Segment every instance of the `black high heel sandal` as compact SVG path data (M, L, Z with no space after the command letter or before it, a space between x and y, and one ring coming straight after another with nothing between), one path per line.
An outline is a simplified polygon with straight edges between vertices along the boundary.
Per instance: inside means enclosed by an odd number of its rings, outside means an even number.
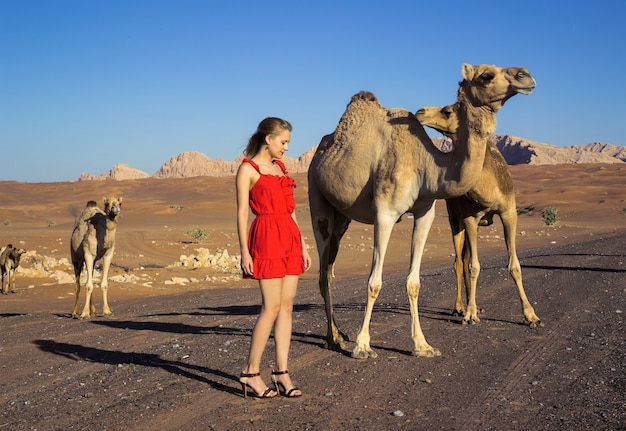
M298 397L302 396L302 393L298 387L293 387L287 390L283 384L279 382L276 376L281 375L288 374L288 369L283 371L272 371L271 375L271 379L275 386L276 392L280 395L282 390L283 395L287 397Z
M239 380L241 384L244 398L247 398L248 378L252 378L255 377L260 376L260 373L241 373ZM271 392L275 392L271 388L267 387L265 391L261 394L257 393L253 388L250 388L254 395L252 396L259 398L273 398L278 395L270 395Z

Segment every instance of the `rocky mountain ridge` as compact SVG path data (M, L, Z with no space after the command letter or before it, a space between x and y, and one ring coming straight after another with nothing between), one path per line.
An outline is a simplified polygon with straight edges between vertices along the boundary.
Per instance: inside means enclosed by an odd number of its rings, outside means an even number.
M509 165L528 164L537 165L581 163L626 163L626 147L597 142L582 145L566 147L559 147L509 135L494 135L495 143ZM244 156L240 156L231 162L221 159L212 159L198 151L182 152L168 160L158 171L151 175L122 163L117 164L108 172L97 175L86 173L82 174L78 181L97 180L115 180L138 179L151 177L156 178L183 178L201 176L234 176ZM296 159L285 155L283 161L290 173L305 173L317 148L313 147ZM433 141L442 151L446 152L452 149L451 143L445 139L434 137Z

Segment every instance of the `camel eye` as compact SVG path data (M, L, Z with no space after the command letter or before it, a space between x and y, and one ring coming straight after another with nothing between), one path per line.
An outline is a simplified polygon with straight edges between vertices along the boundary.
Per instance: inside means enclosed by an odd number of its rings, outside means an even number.
M494 79L495 74L492 72L491 71L487 71L480 75L480 79L486 82L488 82Z
M517 78L526 78L528 76L526 72L521 71L517 73Z

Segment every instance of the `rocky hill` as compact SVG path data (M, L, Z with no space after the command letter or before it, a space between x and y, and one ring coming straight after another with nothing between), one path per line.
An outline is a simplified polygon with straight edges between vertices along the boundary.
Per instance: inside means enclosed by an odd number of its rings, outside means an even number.
M101 174L97 175L93 175L89 173L84 173L79 177L78 181L97 180L108 180L110 179L117 180L138 179L150 177L150 175L144 172L134 168L122 163L117 163L111 170L106 173Z
M494 135L497 146L509 165L528 164L536 165L582 163L626 163L626 147L597 142L583 145L567 147L559 147L509 135ZM232 161L228 161L221 159L212 159L202 153L195 151L179 153L166 162L152 177L157 178L182 178L200 176L234 176L243 157L242 155ZM78 181L93 180L106 180L110 179L119 180L145 178L151 176L146 173L121 163L114 166L109 172L98 175L94 175L87 173L82 174ZM317 147L313 147L298 158L293 158L285 155L283 160L289 172L294 173L306 172ZM445 139L434 137L433 141L441 150L446 152L452 149L450 141Z
M503 136L496 136L496 145L503 155L509 165L528 164L535 165L558 164L581 163L621 163L626 161L626 147L612 145L604 143L593 143L579 146L559 147L504 134Z
M211 159L204 154L196 151L185 152L173 157L164 164L153 176L156 178L181 178L201 176L230 176L236 173L237 166L236 161L229 162L222 159Z

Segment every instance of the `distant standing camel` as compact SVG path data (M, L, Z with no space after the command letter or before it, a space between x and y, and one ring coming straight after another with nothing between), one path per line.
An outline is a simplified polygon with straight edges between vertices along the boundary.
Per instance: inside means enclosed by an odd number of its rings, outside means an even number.
M87 278L85 286L86 294L85 305L79 318L84 319L96 314L97 311L92 299L93 285L93 274L96 261L102 258L103 262L101 286L103 297L103 315L107 316L112 314L108 304L108 273L113 256L115 245L115 235L123 198L119 198L103 198L104 210L98 208L95 201L89 201L76 222L71 238L71 258L76 279L75 290L75 304L71 317L78 318L78 305L80 290L80 276L84 265L87 271Z
M455 252L454 266L457 283L457 292L454 312L464 316L463 323L480 323L476 301L476 289L480 268L478 257L478 225L491 225L494 213L499 216L503 225L505 241L509 257L508 270L517 287L526 324L532 327L540 326L541 322L527 298L523 287L521 267L516 252L517 211L513 181L506 162L494 143L490 141L486 151L483 167L477 182L464 196L445 199L452 233ZM422 125L432 128L449 137L456 146L458 122L458 104L441 107L424 107L417 111L416 116ZM467 313L463 304L462 295L463 277L465 282L467 301Z
M473 66L466 64L462 68L463 79L458 88L459 117L458 145L451 153L442 153L434 145L413 113L403 109L384 108L372 93L362 92L353 96L334 133L323 138L316 151L308 171L310 211L320 262L320 291L325 301L328 328L327 347L331 349L343 349L346 336L340 332L334 320L330 279L341 239L352 220L374 225L374 251L368 285L368 298L363 322L352 355L356 358L378 357L370 346L369 325L374 304L382 287L382 270L384 258L393 226L405 212L413 213L414 221L410 270L406 284L412 319L413 354L417 356L439 356L441 352L427 343L420 326L418 312L418 299L420 287L419 269L426 238L434 217L434 200L464 195L476 182L481 172L488 139L495 130L495 114L509 98L519 93L530 94L537 83L524 68L501 68L490 65Z
M0 250L0 268L2 275L2 293L6 295L10 292L16 294L15 272L19 265L21 257L27 251L23 249L14 247L11 243L1 249Z

